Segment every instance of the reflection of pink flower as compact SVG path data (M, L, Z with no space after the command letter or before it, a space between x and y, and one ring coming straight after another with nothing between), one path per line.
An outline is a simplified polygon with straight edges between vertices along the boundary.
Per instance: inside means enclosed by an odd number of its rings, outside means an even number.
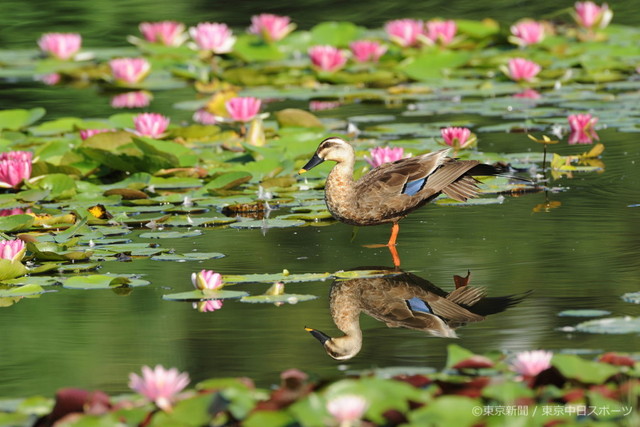
M526 89L513 95L513 97L517 98L534 99L539 99L541 98L541 94L535 90L530 88Z
M212 299L213 300L208 300L196 302L192 303L193 308L198 310L200 312L212 312L220 309L224 306L222 300Z
M0 153L0 187L6 187L16 188L22 181L30 178L32 170L32 153L24 151L12 151Z
M109 129L81 129L79 132L80 136L82 140L85 140L90 137L100 133L110 132L113 130Z
M527 60L523 58L514 58L509 61L508 66L508 70L507 74L512 80L519 81L532 81L535 76L540 72L541 68L539 65L534 62Z
M455 21L451 20L444 21L440 20L431 20L426 23L426 36L433 43L438 43L444 46L448 45L452 41L456 34L457 28Z
M404 158L404 149L401 147L377 147L370 150L371 155L370 159L368 156L364 156L364 159L374 168L379 166L382 164L395 161Z
M231 52L236 39L227 25L222 23L206 23L200 23L196 26L189 29L189 33L197 45L200 50L212 51L213 53L220 54Z
M463 149L471 145L475 142L476 138L472 136L471 132L468 128L458 127L448 127L441 129L441 134L444 140L445 144L450 146L457 150L459 149Z
M248 30L250 33L262 36L268 42L281 40L282 39L296 28L296 24L290 23L290 18L286 16L281 16L265 13L259 15L255 15L250 18L252 23Z
M226 109L232 119L238 122L249 122L258 114L261 106L261 100L253 97L235 97L226 102Z
M176 368L166 369L159 364L153 370L148 366L142 366L142 378L133 372L129 376L129 387L133 390L151 400L162 410L171 410L171 404L175 399L176 395L186 387L190 380L187 373L180 373Z
M554 353L547 351L539 350L537 351L527 351L516 354L515 358L511 363L511 369L524 377L532 377L551 367L551 359Z
M608 25L612 18L613 14L606 3L601 6L596 5L594 2L588 1L583 2L575 2L575 10L574 17L577 23L582 27L588 29L592 29L595 27L604 28Z
M340 423L347 423L361 419L368 406L368 402L364 397L357 395L344 395L333 398L327 402L327 411Z
M120 58L116 59L113 59L108 62L113 76L115 80L129 84L134 84L139 82L144 79L151 69L150 63L145 58Z
M204 269L197 273L192 273L191 279L193 284L196 289L203 290L214 290L223 287L222 276L218 273L211 270L204 270Z
M39 80L45 84L49 86L53 86L59 83L61 79L61 75L58 73L49 73L51 74L47 74L39 76L38 79Z
M42 35L38 42L39 47L42 51L59 59L64 60L70 59L76 53L80 50L82 39L80 35L76 33L47 33Z
M312 46L308 51L312 64L323 71L331 72L336 71L341 68L346 64L347 58L341 50L335 47L327 45Z
M215 115L209 112L205 109L199 109L193 114L192 119L196 122L205 125L212 125L216 124L218 120L217 120Z
M320 111L324 110L333 109L338 107L342 104L338 101L323 101L313 100L309 102L309 109L312 111Z
M153 98L152 94L147 91L133 91L116 95L112 97L111 102L111 106L114 108L143 108L148 106Z
M385 30L391 41L403 47L409 47L417 44L419 36L423 33L423 22L419 20L409 19L399 19L390 21L385 24Z
M590 114L576 114L574 115L569 115L568 120L571 130L568 142L570 144L588 144L592 143L594 139L599 141L599 137L595 131L595 126L599 118L594 117Z
M544 27L542 23L529 19L525 19L511 26L511 32L513 36L510 40L520 46L525 46L535 44L541 42L544 37Z
M350 48L355 60L359 62L378 62L379 58L386 52L387 48L379 43L375 41L364 40L360 40L351 43Z
M5 259L11 261L20 261L24 255L26 249L25 244L22 240L18 239L12 240L0 240L0 259Z
M133 119L136 130L139 135L154 138L159 138L167 128L170 122L170 119L158 113L141 113L134 117Z
M162 21L160 22L144 22L139 24L139 29L147 41L154 43L159 43L168 46L180 46L185 41L186 37L184 33L185 28L184 24L174 21Z

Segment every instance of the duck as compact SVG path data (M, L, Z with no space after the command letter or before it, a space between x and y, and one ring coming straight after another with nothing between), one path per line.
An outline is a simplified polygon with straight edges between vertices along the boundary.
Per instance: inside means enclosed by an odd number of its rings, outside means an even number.
M415 210L432 201L443 193L456 201L465 201L478 195L479 189L475 176L485 176L502 174L503 170L474 160L460 160L448 156L449 148L436 151L383 164L369 171L356 181L353 177L355 158L355 152L351 144L339 137L332 136L323 140L309 161L299 171L299 175L306 172L326 161L332 161L336 163L328 174L325 185L325 200L328 210L335 219L354 226L369 226L392 223L391 235L386 246L392 247L396 245L399 229L399 221Z
M335 326L345 335L332 337L317 329L305 327L308 332L322 344L327 354L335 360L343 361L353 358L361 351L363 339L359 318L362 312L392 328L405 328L424 332L431 336L450 338L457 338L456 329L469 323L481 322L489 315L501 312L523 300L528 294L488 297L486 287L478 286L467 286L469 275L461 281L456 280L456 289L447 292L425 279L412 273L386 268L388 275L372 278L358 278L345 281L335 280L330 287L330 313ZM360 267L360 269L371 269L380 270L386 267Z

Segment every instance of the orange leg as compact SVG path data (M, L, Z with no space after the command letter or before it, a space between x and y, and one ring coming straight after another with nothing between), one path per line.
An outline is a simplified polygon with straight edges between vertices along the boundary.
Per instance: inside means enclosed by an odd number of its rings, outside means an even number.
M397 223L393 223L391 234L389 241L386 246L392 247L390 246L395 246L396 244L397 237L399 233L399 224Z
M392 257L393 263L395 268L398 269L400 268L400 257L397 250L396 246L388 246L390 252Z

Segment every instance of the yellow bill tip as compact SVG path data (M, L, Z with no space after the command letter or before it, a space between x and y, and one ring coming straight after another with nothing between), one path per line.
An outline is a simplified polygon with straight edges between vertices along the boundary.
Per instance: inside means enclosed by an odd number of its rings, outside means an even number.
M303 168L299 170L298 173L298 174L302 174L307 172L307 170Z
M314 330L314 329L306 327L304 329L309 332L315 331Z

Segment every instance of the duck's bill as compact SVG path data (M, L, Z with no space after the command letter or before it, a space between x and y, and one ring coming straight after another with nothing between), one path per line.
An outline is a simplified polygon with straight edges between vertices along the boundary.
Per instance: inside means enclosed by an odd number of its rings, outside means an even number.
M302 174L320 164L325 160L321 158L316 154L314 154L310 160L304 165L302 169L300 169L298 173Z
M329 341L330 337L324 333L320 331L311 328L305 327L305 330L311 333L311 335L315 338L322 344L324 344L328 339Z

